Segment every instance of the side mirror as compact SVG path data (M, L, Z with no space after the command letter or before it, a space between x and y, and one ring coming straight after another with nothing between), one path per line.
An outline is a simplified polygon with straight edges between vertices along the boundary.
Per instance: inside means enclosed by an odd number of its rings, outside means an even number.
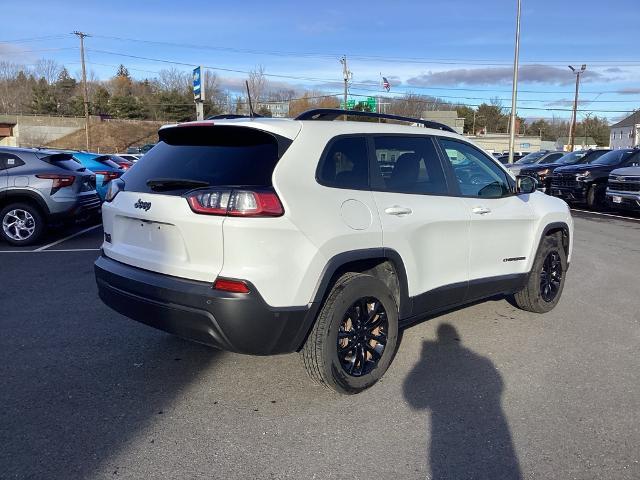
M529 194L535 192L538 185L538 183L536 179L530 176L523 175L516 177L516 193L521 194Z

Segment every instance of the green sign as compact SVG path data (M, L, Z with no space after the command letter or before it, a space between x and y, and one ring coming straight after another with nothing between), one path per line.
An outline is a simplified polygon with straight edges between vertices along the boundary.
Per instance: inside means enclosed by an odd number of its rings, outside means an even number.
M377 99L374 97L367 97L367 99L363 101L356 102L356 100L352 99L348 99L347 102L346 110L355 110L357 105L362 110L367 110L371 112L377 112ZM344 101L340 101L340 109L345 109L344 105Z

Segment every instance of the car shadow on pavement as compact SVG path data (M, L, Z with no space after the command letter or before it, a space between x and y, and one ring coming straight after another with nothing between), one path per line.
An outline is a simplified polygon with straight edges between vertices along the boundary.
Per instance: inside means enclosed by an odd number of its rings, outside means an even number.
M460 337L452 325L444 323L438 326L436 341L425 341L422 346L421 357L404 382L404 396L413 409L429 411L431 420L431 437L429 442L428 463L431 469L431 479L522 479L521 472L508 425L501 404L501 396L504 385L500 374L490 360L475 353L462 345Z

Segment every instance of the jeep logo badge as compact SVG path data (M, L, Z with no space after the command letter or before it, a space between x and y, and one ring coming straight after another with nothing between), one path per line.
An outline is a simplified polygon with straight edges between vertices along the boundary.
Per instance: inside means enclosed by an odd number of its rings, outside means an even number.
M151 202L144 202L140 199L138 199L138 201L134 204L134 208L143 209L144 211L148 211L149 210L151 206Z

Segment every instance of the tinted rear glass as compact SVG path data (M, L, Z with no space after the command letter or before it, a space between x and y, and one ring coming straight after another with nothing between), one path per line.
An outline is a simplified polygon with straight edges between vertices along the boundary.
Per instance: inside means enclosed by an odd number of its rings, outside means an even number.
M38 155L41 160L61 168L72 171L83 171L87 169L70 154L66 154L61 154L46 155L42 156Z
M112 157L106 156L101 156L93 159L93 160L102 164L109 167L119 169L121 165L119 165L110 158Z
M279 158L279 137L252 128L223 126L216 126L192 127L174 127L161 132L161 141L157 144L137 162L135 168L130 169L123 177L126 191L152 192L146 181L153 179L191 180L205 182L212 186L271 186L273 170ZM179 194L186 189L185 188L162 192L166 194ZM290 141L281 139L288 146Z

